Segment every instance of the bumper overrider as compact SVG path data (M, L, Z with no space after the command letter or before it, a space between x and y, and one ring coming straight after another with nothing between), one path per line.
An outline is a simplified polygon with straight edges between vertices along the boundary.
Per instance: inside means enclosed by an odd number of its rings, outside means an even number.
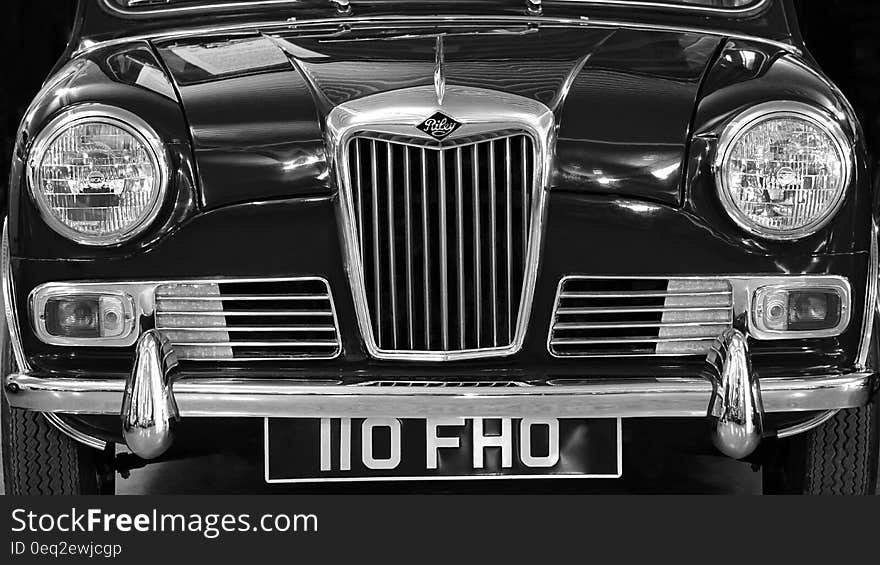
M17 370L6 378L4 388L10 407L46 413L52 423L82 442L98 448L102 442L73 429L54 414L119 415L122 421L122 434L130 451L145 459L157 458L173 444L173 422L183 417L264 418L396 417L418 418L449 416L468 417L644 418L709 417L713 423L713 441L720 451L734 458L748 457L767 436L785 437L817 425L835 411L867 405L876 389L877 375L866 366L875 309L877 286L877 250L874 238L859 361L853 371L824 375L758 378L752 367L744 320L740 319L716 339L695 377L600 378L588 375L533 382L512 381L506 386L483 386L463 381L450 382L448 386L408 381L385 387L383 381L342 384L281 378L263 379L197 377L181 372L173 346L159 330L145 330L136 341L134 366L128 378L44 377L31 369L23 352L9 265L8 246L3 245L3 296L7 323ZM816 418L784 430L764 430L765 413L818 412Z

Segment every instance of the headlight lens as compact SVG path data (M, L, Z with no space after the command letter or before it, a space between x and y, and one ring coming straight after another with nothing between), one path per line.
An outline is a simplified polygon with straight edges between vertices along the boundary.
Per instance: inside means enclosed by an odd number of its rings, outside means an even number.
M53 229L72 240L89 245L112 245L130 239L148 225L155 216L163 200L167 173L164 151L158 137L143 120L121 109L95 105L71 110L52 121L36 139L29 164L31 189L46 221Z
M722 203L735 222L748 231L769 239L795 239L814 233L828 222L842 204L851 168L851 157L846 138L838 125L810 106L791 101L761 105L735 119L725 131L720 141L717 168L719 189Z

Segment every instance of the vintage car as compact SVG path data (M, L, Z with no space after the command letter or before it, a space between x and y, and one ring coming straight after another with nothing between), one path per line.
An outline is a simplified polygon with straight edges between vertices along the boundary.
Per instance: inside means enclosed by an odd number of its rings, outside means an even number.
M223 448L257 458L269 483L507 478L617 478L648 465L666 448L721 453L761 468L765 492L870 493L876 488L878 440L876 307L879 256L873 192L865 142L853 109L807 53L790 0L591 0L577 1L81 0L70 45L29 108L19 128L8 192L2 261L7 336L3 358L3 459L8 493L108 492L116 475L139 465Z

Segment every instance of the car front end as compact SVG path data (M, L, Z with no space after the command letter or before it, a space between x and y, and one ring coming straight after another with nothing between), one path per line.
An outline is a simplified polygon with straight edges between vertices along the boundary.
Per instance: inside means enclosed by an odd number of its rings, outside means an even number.
M39 414L58 432L113 459L117 443L145 462L197 447L202 436L186 434L186 423L207 421L221 442L243 421L257 430L267 482L474 478L621 477L627 454L623 432L631 422L688 421L724 454L778 471L779 446L845 417L864 421L857 466L876 470L876 315L878 262L874 201L864 141L851 107L796 40L788 1L733 2L737 7L658 5L632 10L629 2L488 2L439 14L392 3L313 2L302 8L266 6L235 19L221 5L196 24L184 22L198 7L103 0L81 4L79 35L21 122L3 237L3 290L11 351L3 387L11 410ZM166 10L167 22L143 19L153 10Z

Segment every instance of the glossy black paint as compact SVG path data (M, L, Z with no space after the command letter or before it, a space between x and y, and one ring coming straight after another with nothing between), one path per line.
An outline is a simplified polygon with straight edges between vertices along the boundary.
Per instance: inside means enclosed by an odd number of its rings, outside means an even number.
M63 65L45 84L26 113L21 125L12 165L9 216L13 254L36 258L63 258L69 260L83 258L107 258L134 253L153 244L161 235L171 233L188 217L194 213L197 201L195 164L193 160L188 129L172 83L168 80L150 45L144 41L135 41L127 44L96 49ZM26 176L26 158L30 144L45 124L65 109L93 102L123 108L140 116L151 125L165 144L171 172L166 201L156 222L141 236L120 248L87 249L64 238L49 228L41 218L28 188Z
M504 91L541 101L555 112L560 125L551 184L564 189L630 195L678 204L689 127L699 84L721 39L697 34L601 29L553 28L500 34L452 35L444 39L446 84ZM179 89L192 132L196 159L199 164L203 202L206 208L255 199L332 192L321 130L330 109L349 100L397 89L432 84L435 40L432 36L392 41L368 36L332 40L285 34L273 39L260 36L164 41L156 46ZM216 68L216 74L209 73L189 61Z
M802 272L839 274L850 278L855 296L863 296L868 254L810 255L765 255L738 244L683 210L659 204L600 195L552 193L548 207L544 250L530 326L523 351L511 357L452 363L409 363L371 360L366 354L357 327L352 297L343 266L343 255L336 222L335 198L293 199L235 205L199 215L143 255L94 262L15 260L19 305L25 301L30 288L48 280L176 278L321 275L330 281L341 326L344 354L338 360L289 363L281 374L275 364L266 369L273 377L284 375L318 378L365 378L378 375L439 376L470 375L531 378L615 374L694 374L702 360L572 360L552 359L547 352L546 341L557 283L566 274L621 275L716 274ZM860 332L861 305L855 303L851 328L839 338L801 343L754 344L755 350L775 351L768 362L754 361L767 374L808 370L836 371L852 366ZM33 365L50 372L125 373L131 364L130 350L78 348L74 350L42 345L29 331L23 335ZM225 372L240 369L253 377L253 366L224 367Z
M549 357L546 340L557 282L564 274L657 275L830 273L849 277L856 298L850 328L837 339L755 344L755 365L762 375L841 371L853 366L860 335L868 258L871 197L861 135L846 101L806 60L761 41L727 41L713 33L572 26L517 27L488 35L481 29L429 22L399 30L350 30L342 37L294 30L201 35L175 40L135 40L91 49L63 65L38 98L23 125L13 172L9 228L19 316L29 321L26 303L29 290L47 281L319 275L331 281L345 348L340 359L266 366L226 366L224 372L247 375L353 379L374 376L467 376L537 378L549 376L695 374L701 360L560 360ZM323 126L328 110L345 100L398 88L432 84L435 33L451 32L445 41L448 83L497 89L540 100L555 111L559 126L551 172L544 244L530 326L522 352L507 358L437 364L375 361L367 357L358 330L342 253L336 184L328 168ZM143 116L164 139L175 174L160 218L143 237L117 248L94 249L72 244L45 226L35 208L22 173L28 144L45 122L65 107L90 102L118 105ZM788 98L810 103L836 115L853 138L858 164L844 208L827 228L798 242L772 243L749 236L730 221L718 203L710 163L718 133L737 112L757 102ZM53 347L40 343L25 325L24 346L35 368L50 374L122 375L130 369L131 350ZM788 38L782 3L774 3L769 11L746 22L725 22L760 35ZM91 2L84 7L83 36L111 34L95 7ZM211 50L245 47L252 56L215 60L215 72L205 72L204 60ZM120 31L144 31L157 23L116 22ZM146 86L138 80L145 67L155 79ZM385 36L405 33L419 37L389 40ZM188 371L217 369L195 364Z

